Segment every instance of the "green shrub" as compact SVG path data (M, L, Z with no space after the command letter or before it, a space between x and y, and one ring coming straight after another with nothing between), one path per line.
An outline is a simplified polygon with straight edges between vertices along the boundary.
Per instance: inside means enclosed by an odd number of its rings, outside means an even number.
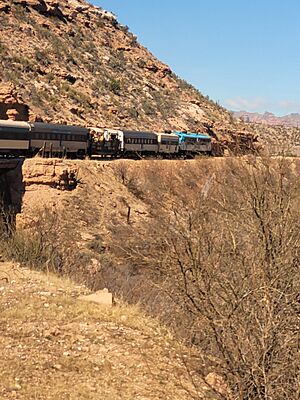
M120 81L113 79L110 82L110 89L114 94L119 95L121 90L121 86Z

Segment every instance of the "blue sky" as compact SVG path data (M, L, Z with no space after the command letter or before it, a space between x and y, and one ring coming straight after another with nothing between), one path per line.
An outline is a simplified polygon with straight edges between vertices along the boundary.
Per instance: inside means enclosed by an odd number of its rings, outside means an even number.
M218 101L228 109L263 112L267 110L280 115L300 111L300 0L151 0L91 0L92 3L115 13L122 24L129 26L131 32L137 35L139 42L149 49L156 57L170 66L174 72L194 85L205 95L209 95L213 100Z

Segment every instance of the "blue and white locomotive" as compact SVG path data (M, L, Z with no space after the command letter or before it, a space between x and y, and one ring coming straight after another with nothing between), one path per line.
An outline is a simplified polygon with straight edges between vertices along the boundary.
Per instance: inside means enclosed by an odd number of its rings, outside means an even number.
M212 144L211 139L208 135L204 134L197 133L177 132L173 133L179 137L179 153L185 156L189 157L193 157L200 154L207 154L211 155L212 149Z

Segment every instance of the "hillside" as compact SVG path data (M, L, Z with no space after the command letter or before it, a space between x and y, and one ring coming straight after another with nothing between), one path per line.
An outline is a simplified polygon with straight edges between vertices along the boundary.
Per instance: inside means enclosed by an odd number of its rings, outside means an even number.
M257 135L253 129L245 124L233 120L230 113L174 74L168 66L162 63L137 41L136 37L111 14L82 0L69 0L59 3L52 0L0 0L0 118L24 119L81 124L89 126L111 126L138 129L152 129L160 131L167 129L208 132L222 147L245 152L256 148Z
M197 394L184 362L186 348L178 343L166 329L160 326L156 320L145 317L138 307L129 306L119 303L112 308L104 308L99 305L82 301L77 297L88 292L86 288L74 284L68 280L21 268L17 265L0 262L0 344L2 361L0 367L0 399L44 400L49 399L91 400L96 399L118 400L147 399L188 400ZM209 394L210 390L207 386L203 393L207 399L218 398Z
M249 123L259 136L261 143L263 143L266 150L271 154L276 155L280 154L284 154L297 157L300 155L300 128L290 126L280 125L268 125L264 123Z
M169 398L185 398L180 381L168 378L168 371L179 371L185 386L192 374L192 392L187 393L187 398L202 398L198 392L212 375L225 395L215 392L203 398L257 398L256 392L267 390L275 400L299 398L299 231L299 159L251 157L203 158L195 160L123 160L109 161L25 159L23 171L26 188L22 213L18 218L16 234L8 241L0 240L0 253L4 260L13 260L16 266L9 272L0 264L1 343L5 360L1 375L2 391L7 398L39 398L36 390L33 397L16 396L15 392L27 395L31 387L45 387L49 392L48 398L64 393L75 399L72 390L73 384L84 393L93 387L91 398L110 393L112 398L168 398L165 389L172 391ZM86 310L76 297L88 289L52 281L46 284L52 272L69 277L93 290L108 288L116 297L134 305L138 303L143 312L156 318L190 348L181 359L189 376L185 379L184 371L173 356L176 345L161 325L149 332L150 320L139 323L141 315L130 316L130 309L114 308L107 314L100 313L98 308ZM117 368L107 374L106 363L102 369L103 351L109 348L108 361L117 363ZM62 178L66 170L75 174L78 186L69 187ZM20 269L16 263L42 271L35 280L34 272ZM144 363L138 353L147 343L151 346L142 351ZM131 351L128 342L142 344ZM141 363L149 373L136 370ZM65 377L59 386L54 384L60 376ZM32 376L29 388L25 375ZM49 333L51 325L59 327ZM138 378L132 383L131 374ZM119 390L125 385L125 394ZM170 385L164 386L167 378Z

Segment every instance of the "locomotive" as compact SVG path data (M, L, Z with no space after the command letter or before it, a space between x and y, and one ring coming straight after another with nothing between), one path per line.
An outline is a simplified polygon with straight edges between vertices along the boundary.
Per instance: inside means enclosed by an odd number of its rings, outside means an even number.
M198 154L212 154L211 138L207 135L195 133L179 132L169 132L161 133L146 131L140 131L105 129L100 129L96 127L87 127L57 124L50 124L38 122L24 122L0 120L0 157L14 157L18 156L31 157L37 154L47 157L57 157L80 158L97 156L108 157L141 157L151 156L163 158L191 158Z

